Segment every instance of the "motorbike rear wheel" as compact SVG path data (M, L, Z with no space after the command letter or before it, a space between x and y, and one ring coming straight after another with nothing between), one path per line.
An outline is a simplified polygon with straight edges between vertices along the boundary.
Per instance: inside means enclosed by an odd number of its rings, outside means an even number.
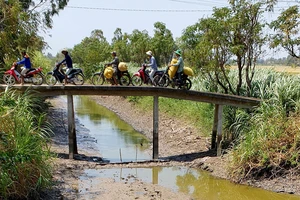
M44 81L44 76L40 73L36 73L38 74L34 74L32 78L32 83L35 85L42 85Z
M127 86L130 84L131 80L130 76L127 72L126 74L124 74L120 77L119 82L120 85Z
M142 80L140 76L135 75L133 76L132 76L131 80L133 81L131 81L133 86L141 86L143 81Z
M83 85L84 83L84 77L80 74L76 74L75 76L74 74L73 83L76 85Z
M192 88L192 83L190 79L186 78L185 82L184 80L183 82L183 86L181 88L183 89L190 90L191 86Z
M3 77L3 82L8 85L10 86L15 84L16 82L15 78L11 75L9 74L4 74Z
M46 84L52 86L56 84L57 83L57 79L51 74L47 74L45 78L45 80Z
M93 75L92 78L92 84L95 85L103 85L105 81L105 79L103 73L97 73Z

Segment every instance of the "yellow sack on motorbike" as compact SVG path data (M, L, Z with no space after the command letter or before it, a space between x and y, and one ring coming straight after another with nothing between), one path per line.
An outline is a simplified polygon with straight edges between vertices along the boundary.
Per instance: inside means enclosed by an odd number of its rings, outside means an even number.
M110 65L109 67L106 67L104 71L104 74L105 78L109 79L112 78L113 74L113 69Z
M118 69L121 71L127 71L128 68L126 63L124 62L120 62L118 66Z
M178 61L178 59L174 58L171 60L171 64L176 64Z
M184 67L183 72L185 75L190 76L194 76L194 74L193 70L189 67Z
M170 66L168 72L169 77L172 79L175 75L177 71L178 67L179 66Z
M178 67L179 66L170 66L168 72L169 77L172 79L175 75L177 71ZM173 58L170 64L173 65L171 64L176 64L178 60L175 58Z

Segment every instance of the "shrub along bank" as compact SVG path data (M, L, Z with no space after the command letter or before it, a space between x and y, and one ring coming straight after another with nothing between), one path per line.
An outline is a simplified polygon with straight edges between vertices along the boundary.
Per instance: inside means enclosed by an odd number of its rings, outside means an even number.
M28 91L27 93L20 95L11 91L7 91L0 94L0 177L0 199L33 199L38 197L41 190L51 185L51 168L49 163L50 153L47 143L46 134L50 131L44 123L45 111L47 106L42 99L35 96L34 93Z

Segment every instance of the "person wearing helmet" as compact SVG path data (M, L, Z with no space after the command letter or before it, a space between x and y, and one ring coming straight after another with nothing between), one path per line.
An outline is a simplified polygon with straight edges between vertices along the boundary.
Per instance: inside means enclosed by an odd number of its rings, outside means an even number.
M64 49L60 52L65 56L64 60L63 60L56 65L58 67L59 67L63 64L65 64L67 68L67 70L65 76L65 84L67 84L67 77L71 71L73 67L73 64L72 59L69 54L67 49Z
M181 75L183 71L184 65L183 59L182 56L181 50L177 49L179 50L174 51L175 56L177 59L177 63L169 65L170 66L177 66L178 68L176 74L178 78L180 85L182 84L182 80Z
M147 51L146 54L148 56L149 60L149 64L147 64L145 65L151 67L151 70L149 76L151 80L153 85L154 85L153 80L155 72L156 74L157 69L157 65L156 60L152 53L152 51Z
M118 68L119 62L119 57L118 59L116 51L112 51L114 52L111 52L111 54L113 58L112 62L105 64L107 65L111 65L113 69L114 70L113 75L114 84L111 85L118 85L118 83L116 79L117 76L119 80L119 72Z
M25 50L21 52L21 54L23 58L22 60L15 62L14 61L14 65L24 65L24 66L21 72L21 85L24 85L24 78L26 74L31 68L31 62L29 57Z

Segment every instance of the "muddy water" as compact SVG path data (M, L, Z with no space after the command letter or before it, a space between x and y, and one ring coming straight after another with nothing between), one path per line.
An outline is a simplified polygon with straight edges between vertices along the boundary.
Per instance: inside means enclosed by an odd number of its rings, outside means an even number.
M119 162L142 161L151 159L151 155L146 150L149 146L149 142L147 138L141 134L137 132L129 125L122 120L113 112L104 107L99 105L95 102L87 97L83 97L76 96L74 99L74 107L76 116L83 125L90 130L90 135L95 138L97 142L97 146L101 154L106 161L114 163Z
M101 182L101 178L112 178L116 181L124 182L133 181L137 179L150 183L157 184L171 189L189 194L196 200L239 200L243 199L256 200L300 200L299 196L284 194L280 194L264 190L241 185L237 185L225 180L216 178L201 170L190 169L185 167L153 167L151 168L121 168L94 170L86 170L78 177L79 181L79 195L89 196L91 191L94 191ZM90 130L90 135L97 140L96 144L99 151L107 162L117 162L138 161L151 159L151 156L147 150L150 144L148 140L142 135L138 133L129 125L124 122L114 113L103 107L86 97L74 97L74 103L76 116L84 126Z

